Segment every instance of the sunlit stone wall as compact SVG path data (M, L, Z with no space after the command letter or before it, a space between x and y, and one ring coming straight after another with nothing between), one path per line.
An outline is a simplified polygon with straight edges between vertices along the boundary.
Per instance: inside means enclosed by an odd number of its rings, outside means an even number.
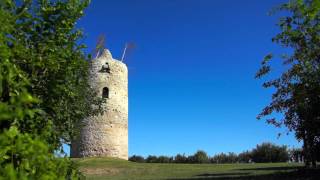
M101 56L91 61L90 76L90 84L100 96L106 98L106 102L104 105L105 110L104 114L88 118L83 120L83 125L80 131L80 135L78 139L72 143L71 150L71 157L93 157L97 156L116 157L123 159L128 159L128 71L125 64L117 60L113 59L109 50L105 49Z

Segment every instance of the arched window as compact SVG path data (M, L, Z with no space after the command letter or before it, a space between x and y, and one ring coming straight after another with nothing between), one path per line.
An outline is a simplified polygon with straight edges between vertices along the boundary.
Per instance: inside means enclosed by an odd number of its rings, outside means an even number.
M102 93L102 97L105 98L109 98L109 89L106 87L104 87Z

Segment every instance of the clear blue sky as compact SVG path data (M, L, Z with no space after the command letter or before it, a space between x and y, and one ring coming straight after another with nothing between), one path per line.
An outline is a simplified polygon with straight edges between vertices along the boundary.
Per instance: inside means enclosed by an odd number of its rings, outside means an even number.
M276 25L278 16L268 16L268 12L284 0L246 0L242 1L234 0L227 1L203 0L111 0L105 1L93 0L84 17L79 22L77 26L83 28L86 35L84 43L88 45L88 52L93 50L99 34L106 34L106 45L111 51L115 58L120 58L125 42L135 42L137 47L130 55L126 61L129 69L129 155L137 154L142 155L174 155L178 153L192 154L199 149L205 150L210 155L220 152L234 152L238 153L254 147L258 144L265 141L299 147L299 143L295 139L293 134L277 138L277 133L286 131L282 129L278 129L261 121L256 120L256 116L260 111L270 100L271 90L262 89L260 81L254 79L254 75L259 67L261 59L270 52L280 53L284 51L277 45L272 43L271 39L279 30Z

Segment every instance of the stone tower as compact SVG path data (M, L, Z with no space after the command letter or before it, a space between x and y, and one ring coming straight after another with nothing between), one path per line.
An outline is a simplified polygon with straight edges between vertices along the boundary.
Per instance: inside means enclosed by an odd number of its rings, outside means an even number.
M104 105L105 112L101 115L94 116L84 119L78 140L72 143L71 148L71 157L92 157L96 156L115 157L123 159L128 159L128 71L126 65L120 61L113 59L109 50L105 49L101 55L97 58L92 60L90 65L90 86L102 97L106 99L106 103Z

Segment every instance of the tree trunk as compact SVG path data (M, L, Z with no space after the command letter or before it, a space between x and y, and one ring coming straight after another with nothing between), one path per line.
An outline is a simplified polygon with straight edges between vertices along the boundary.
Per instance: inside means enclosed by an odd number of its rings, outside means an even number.
M317 151L313 141L312 142L311 152L312 158L312 168L316 168L317 166L316 162L317 160Z
M305 165L307 168L310 167L311 163L311 159L310 148L308 138L306 134L307 134L305 131L303 139L303 150L304 154L303 152L304 155Z
M312 162L312 168L316 168L317 167L316 162L317 161L313 159Z

